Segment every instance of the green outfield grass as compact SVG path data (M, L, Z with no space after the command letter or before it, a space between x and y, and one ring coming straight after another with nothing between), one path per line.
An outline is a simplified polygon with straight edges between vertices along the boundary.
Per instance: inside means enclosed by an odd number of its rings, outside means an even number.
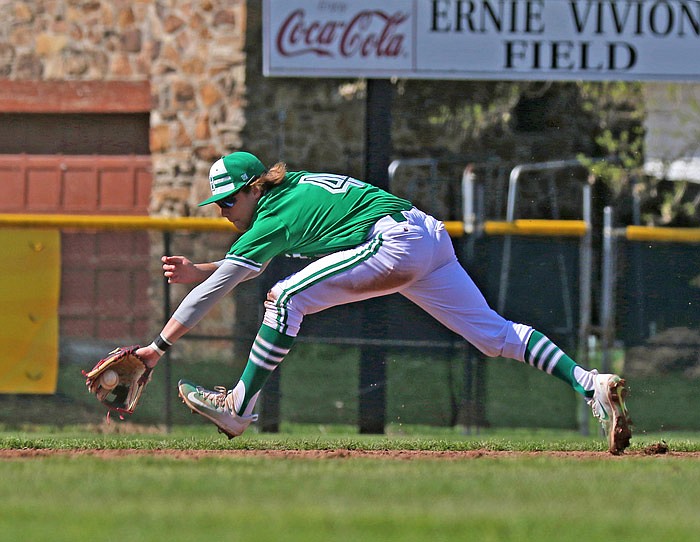
M0 527L4 540L61 541L106 540L192 541L206 539L272 541L380 540L385 541L457 540L502 541L693 540L700 530L696 507L700 494L700 462L633 458L621 462L538 457L484 459L462 461L358 459L333 460L241 458L207 458L196 460L131 457L112 459L55 457L41 460L0 462L4 495Z
M700 457L678 451L700 451L700 438L691 434L639 435L627 457L608 458L599 439L562 431L490 431L468 436L459 431L402 425L390 427L387 436L356 435L352 427L287 425L279 435L251 433L230 441L203 427L176 428L172 433L102 434L80 427L34 427L0 432L0 450L62 449L65 453L48 456L0 459L0 486L4 498L0 520L0 539L40 541L126 540L145 541L241 540L268 541L395 541L503 541L694 540L700 530L700 518L695 511L700 498ZM268 457L253 453L220 454L201 457L142 454L109 455L69 454L64 451L105 449L176 450L338 450L453 450L572 451L556 455L541 453L468 455L455 459L422 458L407 460L372 457ZM643 448L664 438L674 455L644 455ZM581 457L577 450L600 452Z

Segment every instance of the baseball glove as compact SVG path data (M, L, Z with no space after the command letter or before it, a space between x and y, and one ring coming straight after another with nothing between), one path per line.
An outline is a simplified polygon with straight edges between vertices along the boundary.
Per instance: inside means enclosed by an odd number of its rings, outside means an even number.
M144 389L150 380L153 369L146 366L143 360L134 354L141 346L135 345L128 347L118 347L101 360L89 371L81 371L86 379L86 385L90 393L94 393L98 400L110 409L123 413L131 414L136 407ZM116 372L118 379L117 383L107 387L103 385L102 375L109 370Z

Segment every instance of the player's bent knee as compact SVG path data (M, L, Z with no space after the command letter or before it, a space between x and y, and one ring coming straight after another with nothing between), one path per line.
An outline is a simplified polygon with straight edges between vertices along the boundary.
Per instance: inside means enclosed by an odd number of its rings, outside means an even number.
M481 353L490 358L500 357L502 354L502 349L494 348L490 346L477 346Z
M265 311L263 323L269 327L290 336L297 336L304 316L304 314L297 310L291 301L280 296L280 291L274 286L268 293L264 303Z
M528 338L532 330L530 326L507 321L505 327L496 336L489 338L484 336L479 338L474 344L486 357L501 357L523 361Z

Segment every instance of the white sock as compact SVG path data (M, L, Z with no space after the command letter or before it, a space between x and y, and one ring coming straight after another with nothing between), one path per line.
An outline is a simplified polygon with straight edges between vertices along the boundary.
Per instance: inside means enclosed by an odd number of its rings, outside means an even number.
M240 409L245 396L245 384L240 380L237 385L233 389L232 391L234 407L234 412L236 412Z
M573 371L573 375L578 384L586 391L594 391L594 378L597 372L593 371L588 371L579 366L576 366Z
M245 396L246 390L245 385L243 381L239 381L232 391L234 407L234 412L239 412ZM252 414L257 400L259 396L260 390L251 397L245 410L239 415L248 416Z

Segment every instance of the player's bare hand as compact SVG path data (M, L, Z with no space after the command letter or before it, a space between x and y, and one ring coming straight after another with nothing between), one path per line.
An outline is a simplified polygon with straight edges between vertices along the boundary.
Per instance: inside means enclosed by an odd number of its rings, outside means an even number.
M160 358L160 354L150 346L141 347L133 353L138 357L145 363L148 368L154 368L157 364Z
M161 258L164 277L165 276L169 283L183 283L181 284L196 282L202 279L200 270L187 258L183 256L164 256Z

